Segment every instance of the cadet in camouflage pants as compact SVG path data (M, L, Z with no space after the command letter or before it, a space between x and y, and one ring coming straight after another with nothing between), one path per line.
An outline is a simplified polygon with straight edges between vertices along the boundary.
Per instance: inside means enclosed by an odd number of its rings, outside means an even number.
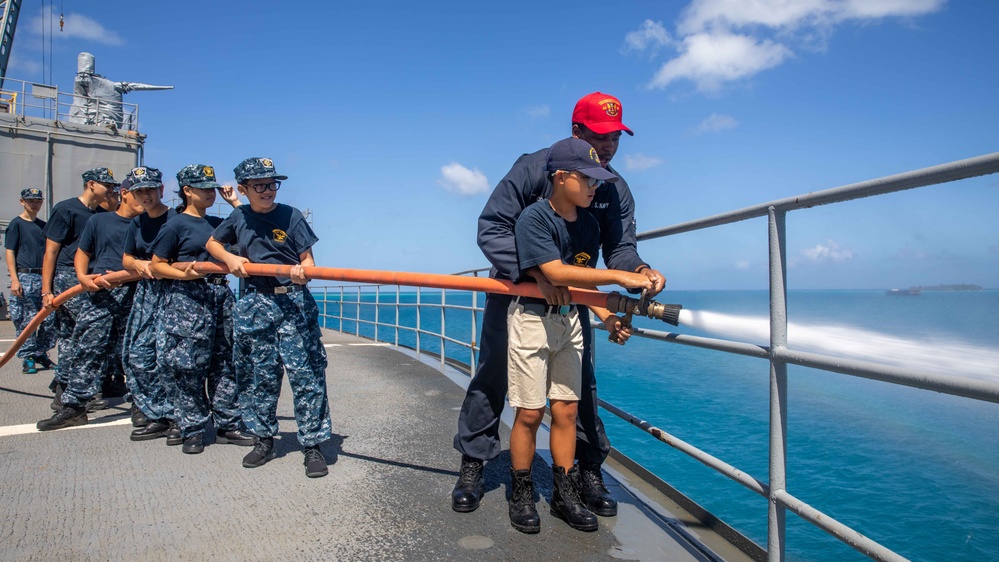
M309 290L298 290L287 294L247 293L237 303L235 309L235 366L239 376L240 395L245 404L244 423L250 432L262 438L272 437L278 433L277 406L283 375L286 369L293 395L299 442L305 447L310 447L331 439L331 424L325 376L327 354L321 342L317 305Z
M58 351L58 364L55 369L53 385L58 384L64 387L68 384L71 375L71 371L67 359L75 353L75 343L73 336L78 318L85 308L88 297L81 294L71 298L56 309L56 332L59 340ZM79 284L75 271L73 268L58 267L55 271L53 286L56 296ZM61 391L57 394L61 396Z
M9 310L11 319L16 327L18 334L22 333L27 324L36 316L41 309L41 273L16 273L22 288L23 296L12 296L9 302ZM31 358L44 356L55 345L56 331L55 315L49 314L32 334L25 341L17 353L17 358Z
M83 406L100 391L104 373L108 368L108 363L121 361L120 351L124 334L121 328L129 315L135 290L135 283L128 283L121 286L84 295L72 337L74 345L61 360L60 365L65 364L69 375L66 387L62 395L63 404L69 406Z
M158 350L157 361L162 377L174 381L177 390L172 402L175 407L175 417L184 438L204 432L209 416L213 418L216 429L220 432L239 428L240 414L238 405L236 379L232 361L232 332L233 326L232 309L236 299L226 284L215 284L217 277L213 277L211 283L204 281L172 281L166 295L163 313L157 332L156 345ZM208 392L206 397L205 386L206 380Z
M157 317L160 313L165 299L165 281L152 279L144 279L139 281L134 297L132 309L126 324L122 351L126 375L126 382L134 405L151 420L173 419L175 409L171 399L174 393L170 380L157 371L156 347Z

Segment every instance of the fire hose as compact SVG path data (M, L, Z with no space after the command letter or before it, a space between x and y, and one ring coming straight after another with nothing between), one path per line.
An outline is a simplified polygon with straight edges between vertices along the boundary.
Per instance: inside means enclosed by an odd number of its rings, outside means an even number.
M308 279L391 285L399 285L484 292L498 294L544 298L535 283L518 284L498 279L439 274L306 266L302 269ZM676 326L682 306L677 304L663 304L652 300L643 292L640 298L634 298L615 292L606 293L593 290L568 288L573 303L606 308L613 313L624 313L657 319ZM31 334L52 311L70 299L84 292L83 285L77 285L54 297L51 307L45 307L32 319L5 354L0 359L0 367L6 364ZM290 277L292 265L283 265L244 263L243 268L249 275L256 276ZM115 285L140 279L140 275L127 271L118 271L99 276L95 281L104 280ZM195 262L192 269L202 274L229 274L229 269L225 266L210 262ZM184 270L191 266L190 261L171 264L178 269Z

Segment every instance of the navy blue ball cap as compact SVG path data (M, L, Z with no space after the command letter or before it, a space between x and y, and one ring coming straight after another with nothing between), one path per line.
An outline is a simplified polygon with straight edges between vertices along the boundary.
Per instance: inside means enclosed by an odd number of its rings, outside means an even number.
M265 179L272 178L278 180L286 180L287 176L281 175L277 173L272 160L264 157L252 157L244 160L234 169L234 174L237 182L242 184L249 179Z
M176 176L179 187L188 186L193 188L206 189L220 188L221 184L217 183L214 169L210 166L199 164L187 165L179 171Z
M36 188L28 188L22 190L20 195L22 200L40 200L44 199L43 193L40 189Z
M159 188L163 188L162 177L162 172L158 169L146 166L134 167L122 182L122 189L130 189Z
M615 182L619 177L603 168L596 150L586 141L576 138L568 138L558 141L549 148L546 168L549 174L559 170L566 171L577 171L589 177L604 181Z
M114 179L112 170L105 167L100 167L88 170L83 173L82 176L85 181L95 181L101 183L110 184L113 186L118 186L119 182Z

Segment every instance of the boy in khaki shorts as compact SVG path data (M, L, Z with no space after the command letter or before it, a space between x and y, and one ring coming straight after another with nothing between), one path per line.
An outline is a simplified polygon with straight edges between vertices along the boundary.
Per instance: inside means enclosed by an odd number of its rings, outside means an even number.
M574 466L577 405L581 392L583 338L579 318L575 305L561 306L550 305L543 299L520 297L512 302L508 311L508 400L516 412L510 440L512 485L509 513L512 526L525 533L539 533L540 520L534 504L531 466L536 447L536 435L544 415L546 399L550 400L552 420L550 443L553 465L552 513L577 530L594 531L598 528L597 518L580 499L578 469ZM586 211L600 182L618 180L616 176L602 167L596 151L585 140L570 138L555 143L549 150L546 167L553 187L551 199L543 199L527 207L519 217L514 228L519 265L523 273L537 267L553 285L586 288L615 284L628 289L648 289L653 285L647 276L624 271L594 269L599 250L600 239L598 222ZM605 323L613 341L624 343L630 335L630 326L607 310L594 307L593 311Z

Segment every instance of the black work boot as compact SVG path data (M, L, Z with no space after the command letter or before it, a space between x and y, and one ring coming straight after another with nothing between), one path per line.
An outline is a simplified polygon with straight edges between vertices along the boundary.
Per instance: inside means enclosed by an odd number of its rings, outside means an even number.
M515 470L511 469L512 486L509 504L509 515L512 526L519 531L530 534L539 533L540 529L540 518L535 506L533 482L531 478L531 469Z
M86 403L86 412L93 412L105 409L109 406L109 401L103 398L102 394L98 393L93 397L89 399Z
M63 404L61 398L64 391L67 386L54 380L50 387L53 391L55 395L53 400L50 405L50 408L54 411L58 411L63 408Z
M166 435L170 428L169 420L163 419L159 420L151 421L144 426L132 431L130 436L130 440L135 441L142 441L156 439Z
M583 505L579 490L579 472L575 466L566 473L563 467L553 466L553 488L551 506L551 514L563 520L572 528L583 531L596 531L598 527L598 518Z
M140 428L148 426L152 421L142 412L140 408L133 403L130 410L131 416L131 422L133 427Z
M242 465L247 468L254 468L262 466L275 457L273 442L273 438L258 438L253 449L243 458Z
M452 509L457 512L465 513L474 511L478 508L484 491L483 474L483 461L463 454L460 474L452 492Z
M604 484L600 465L580 462L579 467L582 497L587 508L597 515L605 517L612 517L617 515L617 502L612 496Z
M35 357L34 359L36 366L40 366L45 369L53 369L57 366L48 356L43 354Z
M306 476L310 478L316 478L326 476L328 473L327 463L325 458L322 454L318 445L307 447L303 450L304 456L304 461Z
M84 406L75 406L67 405L60 408L50 419L39 421L36 425L37 429L41 431L47 431L61 429L74 426L85 425L89 422Z
M184 441L181 431L175 420L169 420L169 428L166 434L166 445L171 446L181 445Z
M183 438L182 452L186 454L198 454L204 451L203 438L202 432Z
M253 446L256 441L256 436L238 429L217 429L216 438L216 444L231 444L241 446Z

